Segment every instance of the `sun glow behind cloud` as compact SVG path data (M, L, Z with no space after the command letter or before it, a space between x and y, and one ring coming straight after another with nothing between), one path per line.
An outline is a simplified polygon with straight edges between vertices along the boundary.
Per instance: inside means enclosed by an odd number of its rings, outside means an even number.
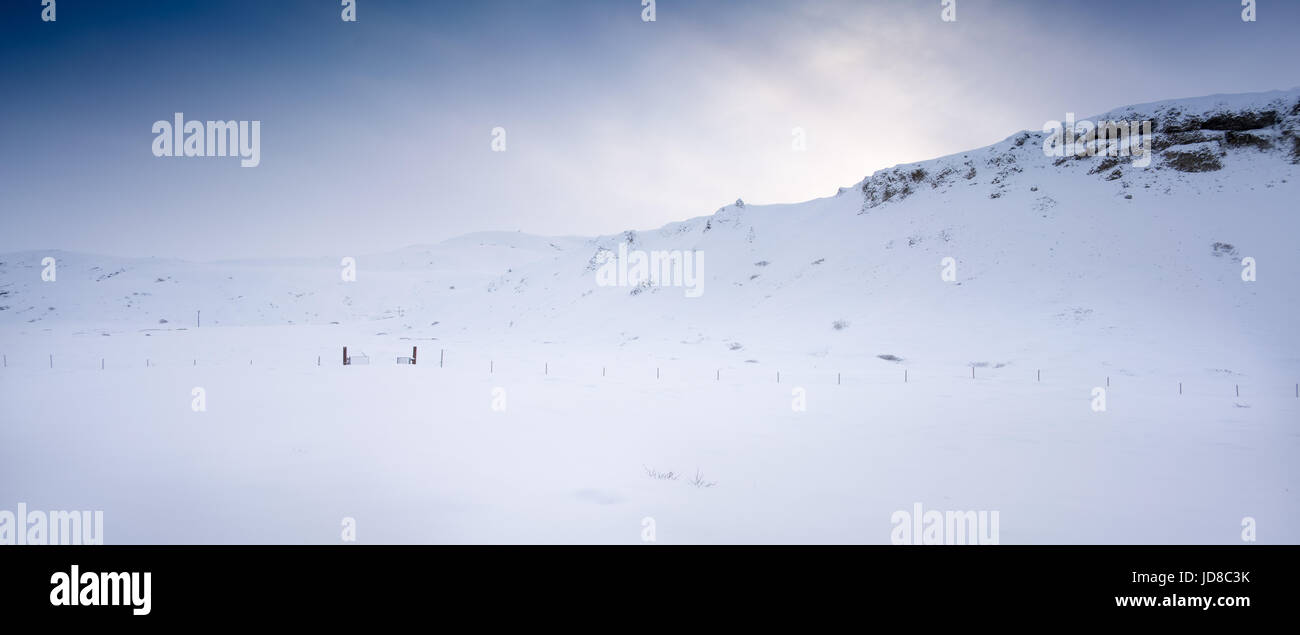
M660 1L656 23L641 22L639 2L365 3L354 25L314 2L228 3L154 11L146 4L81 3L65 0L53 29L9 4L3 9L6 56L17 61L0 72L8 97L0 107L4 137L24 152L11 154L0 177L0 201L7 219L0 250L54 247L125 254L214 258L371 252L483 230L515 230L546 234L606 234L703 215L741 196L751 203L793 202L832 194L878 169L983 146L1071 111L1085 116L1130 103L1190 95L1286 88L1300 81L1283 65L1300 51L1295 39L1280 35L1300 17L1300 6L1274 7L1270 18L1248 26L1214 2L1009 3L961 0L957 23L941 22L938 3L915 0L710 3ZM149 125L178 111L198 119L262 120L262 165L246 171L217 159L177 161L149 156ZM1182 35L1194 22L1198 31L1221 34L1189 48ZM491 129L507 129L508 151L491 152ZM794 127L806 133L806 151L792 150Z

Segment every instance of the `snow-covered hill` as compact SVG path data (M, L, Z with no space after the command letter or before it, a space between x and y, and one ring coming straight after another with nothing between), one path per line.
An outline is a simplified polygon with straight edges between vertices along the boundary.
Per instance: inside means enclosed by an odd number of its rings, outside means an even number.
M74 328L124 335L148 328L194 326L199 310L206 326L340 324L415 338L551 341L586 348L641 342L658 353L746 359L780 352L813 356L893 353L908 359L950 351L958 359L1007 361L1087 340L1101 357L1149 356L1156 350L1184 351L1195 340L1219 346L1209 364L1255 364L1292 358L1300 339L1290 325L1300 268L1294 245L1297 162L1300 157L1300 90L1171 101L1120 109L1092 119L1154 120L1156 157L1143 169L1124 157L1046 157L1043 132L1021 132L987 148L880 171L831 197L794 205L729 205L712 214L652 230L586 239L489 232L379 255L337 254L317 260L197 263L40 251L0 255L0 325L26 330ZM703 294L691 299L676 288L597 287L592 262L602 248L617 252L619 242L641 250L691 250L704 252ZM357 258L357 282L342 282L340 260L348 255ZM44 257L57 258L57 283L41 282ZM1257 260L1258 281L1241 281L1243 257ZM955 258L956 283L941 281L941 260Z

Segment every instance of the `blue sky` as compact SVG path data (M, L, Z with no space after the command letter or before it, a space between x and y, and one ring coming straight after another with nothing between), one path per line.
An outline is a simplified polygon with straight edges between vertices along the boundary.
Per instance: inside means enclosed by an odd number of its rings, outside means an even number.
M357 0L358 22L341 22L339 0L57 0L57 22L40 21L40 0L0 1L0 136L5 143L0 174L0 251L53 248L121 255L207 259L371 253L481 230L516 230L544 234L592 234L641 229L708 213L740 196L750 203L793 202L831 194L884 167L979 147L1073 111L1084 117L1126 104L1209 94L1284 89L1300 85L1300 2L1259 0L1258 22L1243 23L1239 0L958 1L956 23L940 20L940 0L658 1L655 22L643 22L641 0L534 0L461 2ZM261 120L261 165L243 169L236 158L158 158L151 154L152 124L177 112L189 119ZM491 130L506 128L507 152L493 152ZM794 127L806 130L807 151L790 150Z

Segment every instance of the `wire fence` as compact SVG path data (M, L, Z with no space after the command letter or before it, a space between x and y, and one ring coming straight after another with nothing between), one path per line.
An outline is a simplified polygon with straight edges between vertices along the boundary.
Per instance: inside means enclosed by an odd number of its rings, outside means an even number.
M248 356L235 353L199 355L164 352L155 356L92 355L85 352L10 355L0 353L0 372L119 371L125 369L175 370L179 368L285 370L343 368L356 372L384 366L408 366L411 372L441 371L449 373L518 378L533 374L549 380L599 380L748 384L860 386L905 385L917 383L958 382L1086 386L1118 390L1166 390L1177 395L1216 395L1235 399L1267 396L1300 398L1300 382L1237 373L1197 371L1181 378L1168 370L1145 374L1103 370L1093 373L1074 368L1062 371L1019 364L998 366L905 364L871 358L836 369L827 364L810 365L669 359L629 360L625 359L595 360L590 356L557 355L554 359L459 351L442 348L408 352L388 351L371 356L354 347L347 353L348 365L341 349L329 354L319 350L295 355Z

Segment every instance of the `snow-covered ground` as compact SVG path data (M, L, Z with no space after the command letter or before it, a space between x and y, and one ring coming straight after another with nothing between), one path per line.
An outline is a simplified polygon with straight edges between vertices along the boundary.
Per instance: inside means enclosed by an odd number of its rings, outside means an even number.
M1300 336L1297 332L1300 90L1163 102L1117 110L1108 117L1157 121L1156 157L1148 169L1099 157L1060 160L1044 155L1042 132L1022 132L988 148L884 170L829 197L794 205L729 205L710 215L656 229L592 238L486 233L384 254L335 254L318 260L200 263L36 251L0 255L0 509L103 509L107 543L339 542L341 519L355 518L359 542L642 542L647 517L659 542L890 542L896 510L998 511L1001 543L1241 543L1243 518L1254 518L1259 542L1300 542L1296 458L1300 445ZM600 252L634 249L703 252L703 294L691 298L681 287L602 287L595 282ZM370 365L341 366L342 346L370 355ZM343 257L356 258L356 282L341 280ZM56 281L41 281L46 257L56 259ZM945 257L955 259L955 282L941 279ZM1257 280L1242 280L1244 258L1254 258ZM207 411L193 411L194 388L203 388ZM393 364L419 346L418 366ZM1095 411L1094 388L1106 388L1104 412Z

